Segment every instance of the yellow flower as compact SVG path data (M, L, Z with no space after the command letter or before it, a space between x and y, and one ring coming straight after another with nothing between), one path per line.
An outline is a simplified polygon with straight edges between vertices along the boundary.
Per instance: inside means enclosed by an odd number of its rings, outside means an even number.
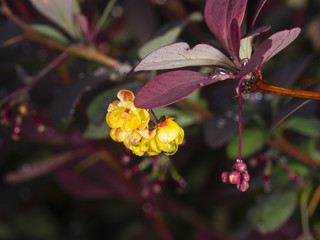
M150 143L150 147L148 151L149 156L150 155L156 155L160 153L162 151L164 151L166 155L172 155L177 152L178 146L182 143L184 136L184 130L176 123L172 120L174 118L168 118L163 122L159 124L158 125L153 131L152 130L150 136L151 138Z
M149 145L150 140L149 131L147 128L142 129L144 130L137 130L139 129L132 131L132 132L123 142L127 149L129 149L135 154L139 156L141 156L146 152L148 151L149 147L150 143Z
M114 141L119 142L123 142L131 133L131 131L122 131L121 128L110 128L109 133L110 136Z
M120 100L121 101L117 100L109 104L108 111L106 116L106 120L111 129L115 129L120 128L121 132L116 134L116 130L111 130L114 137L113 139L117 139L118 141L124 137L116 137L116 135L121 134L126 134L122 132L127 132L129 133L138 128L138 129L143 130L147 125L150 119L150 115L148 111L144 109L136 108L133 102L134 98L134 94L128 90L120 90L117 95Z

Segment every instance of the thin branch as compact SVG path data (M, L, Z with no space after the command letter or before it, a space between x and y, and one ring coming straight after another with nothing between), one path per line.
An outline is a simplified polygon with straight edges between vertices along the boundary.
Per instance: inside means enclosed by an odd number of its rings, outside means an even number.
M310 218L313 214L315 210L319 203L320 199L320 185L319 185L316 190L314 194L313 195L308 207L308 215Z
M110 0L104 10L97 23L95 27L94 32L96 34L100 31L103 25L110 13L113 7L117 0Z
M108 66L113 67L119 66L121 64L117 60L102 54L95 49L91 47L92 48L87 48L72 46L66 47L61 43L46 37L36 32L32 29L15 15L14 14L7 5L2 5L0 11L0 12L6 16L18 26L25 31L25 36L29 39L35 42L63 51L67 53L75 55L100 62Z
M282 151L298 160L305 164L306 164L313 168L320 168L320 164L307 154L303 152L296 146L284 138L284 137L281 136L275 139L267 141L271 146Z
M215 115L210 111L201 106L200 105L193 102L187 99L182 99L181 101L185 106L194 111L200 114L204 120L211 118Z

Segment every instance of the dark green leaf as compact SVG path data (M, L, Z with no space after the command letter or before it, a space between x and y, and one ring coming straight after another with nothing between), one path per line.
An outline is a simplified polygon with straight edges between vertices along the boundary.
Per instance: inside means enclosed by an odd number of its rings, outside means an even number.
M319 136L320 132L319 133L320 125L320 120L316 118L307 118L299 117L295 117L287 120L285 124L285 127L293 130L301 134L306 135L312 137Z
M254 128L243 129L242 140L242 158L245 158L253 154L258 151L265 145L267 138L267 134L265 129L263 129L256 127L252 127ZM233 159L237 158L238 154L238 134L231 139L227 145L227 156Z
M279 228L289 219L293 212L296 206L297 202L297 190L293 189L281 189L283 190L278 189L277 191L272 192L264 197L249 211L248 215L249 219L253 225L260 233L265 234L275 231Z
M68 38L64 36L61 32L54 28L48 25L42 24L33 24L29 26L37 32L45 36L58 41L64 44L68 44L69 42Z
M89 124L88 126L84 132L83 137L87 139L104 139L108 137L109 137L109 128L106 122L101 122L103 123L99 125Z

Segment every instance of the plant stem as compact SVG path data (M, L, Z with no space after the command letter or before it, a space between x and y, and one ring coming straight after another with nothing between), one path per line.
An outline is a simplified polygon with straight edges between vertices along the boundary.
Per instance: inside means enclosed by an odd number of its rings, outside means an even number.
M49 72L55 67L63 60L68 56L66 52L63 52L54 59L47 65L41 70L36 74L33 76L32 81L28 86L28 90L29 90L41 79Z
M301 151L298 147L293 144L285 139L285 138L281 136L275 139L267 141L271 146L282 151L298 160L308 165L313 168L317 168L316 169L320 168L320 164L311 157L305 153Z
M94 32L96 34L100 31L103 25L110 13L113 7L117 0L110 0L104 10L97 23L95 27Z
M120 65L118 61L112 58L102 54L94 48L88 48L72 46L67 47L62 44L61 43L46 37L36 32L32 29L15 15L14 14L7 5L1 5L0 12L6 16L18 26L25 31L25 36L31 40L62 51L85 58L97 61L111 67L116 67Z
M319 185L316 190L314 194L313 195L308 207L308 215L310 218L313 214L316 208L319 203L320 199L320 185Z
M242 103L241 88L242 84L245 79L245 76L241 78L236 89L238 96L239 113L239 117L238 122L239 120L238 131L239 136L238 141L238 160L241 160L242 152Z

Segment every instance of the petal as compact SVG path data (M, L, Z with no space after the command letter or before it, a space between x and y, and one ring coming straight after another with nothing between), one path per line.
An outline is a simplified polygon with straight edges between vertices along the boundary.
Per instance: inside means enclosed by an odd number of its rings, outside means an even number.
M236 68L235 67L232 61L218 49L210 45L204 44L200 44L191 49L187 43L183 42L178 42L180 43L176 43L162 47L152 52L143 59L134 69L134 71L151 70L170 69L183 67L190 66L202 66L209 65L220 66L232 69Z
M134 94L129 90L120 90L117 95L118 98L122 101L129 101L133 102L134 100Z
M156 108L168 105L178 101L187 96L196 90L202 87L219 81L224 80L230 77L228 74L205 74L191 71L183 70L166 73L159 75L149 81L137 94L134 102L137 107L149 109Z

